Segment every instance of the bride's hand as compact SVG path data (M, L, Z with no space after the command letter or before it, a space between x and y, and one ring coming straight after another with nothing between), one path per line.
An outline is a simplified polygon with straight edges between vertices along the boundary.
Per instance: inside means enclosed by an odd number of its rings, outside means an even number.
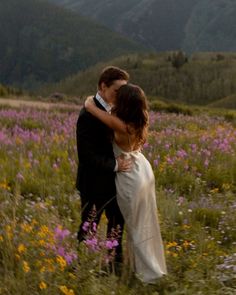
M85 101L84 105L87 110L90 108L90 107L95 105L93 98L93 96L88 96Z

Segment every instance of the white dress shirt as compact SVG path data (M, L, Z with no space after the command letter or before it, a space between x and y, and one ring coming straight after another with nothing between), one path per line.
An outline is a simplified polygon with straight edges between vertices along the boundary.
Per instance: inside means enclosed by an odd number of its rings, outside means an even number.
M100 95L98 92L95 97L100 104L105 108L108 113L112 112L111 111L112 106L105 101L104 100Z

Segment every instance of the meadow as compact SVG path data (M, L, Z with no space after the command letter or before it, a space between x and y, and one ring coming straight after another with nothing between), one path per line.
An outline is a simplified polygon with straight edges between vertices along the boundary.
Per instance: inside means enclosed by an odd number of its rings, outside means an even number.
M152 165L156 179L156 193L162 234L164 242L168 269L168 275L160 280L154 285L143 285L124 269L122 276L117 278L114 274L104 275L99 272L106 261L106 242L104 234L106 221L104 216L98 230L98 237L105 246L93 250L88 243L77 247L76 234L80 220L80 199L75 187L77 164L77 156L75 136L75 129L78 111L58 109L42 110L38 108L11 108L3 105L0 110L0 294L21 295L49 294L53 295L126 294L130 295L143 294L170 294L174 295L193 294L231 295L236 293L236 198L236 127L222 116L202 114L194 115L172 114L150 111L150 132L148 141L143 148L143 152Z

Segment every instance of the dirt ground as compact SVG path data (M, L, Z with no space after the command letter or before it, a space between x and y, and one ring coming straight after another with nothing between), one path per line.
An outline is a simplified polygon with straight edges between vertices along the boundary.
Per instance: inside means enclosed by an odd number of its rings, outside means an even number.
M18 99L4 98L0 98L0 105L8 105L14 107L20 107L24 106L40 108L45 109L57 108L61 108L79 110L80 108L80 106L79 105L71 104L57 103L45 102L37 101L33 101Z

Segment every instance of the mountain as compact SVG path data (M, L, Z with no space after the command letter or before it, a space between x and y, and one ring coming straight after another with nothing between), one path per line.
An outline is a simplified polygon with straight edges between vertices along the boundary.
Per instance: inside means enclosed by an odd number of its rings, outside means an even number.
M130 41L118 34L108 29L73 12L45 1L35 0L0 0L0 83L31 89L35 89L45 83L50 83L58 81L90 66L100 61L105 61L128 52L140 51L142 47Z
M233 109L235 105L236 81L236 53L197 53L187 58L183 53L169 52L162 53L137 54L119 57L106 63L101 63L55 84L42 89L42 95L46 96L54 92L58 92L77 97L82 97L93 94L96 90L97 80L102 68L108 65L115 65L125 69L129 72L132 83L140 85L144 90L150 100L158 98L164 101L180 102L188 104L205 105L218 101L216 105L225 106Z
M184 37L184 29L194 6L198 0L143 0L128 0L124 1L116 0L111 1L107 0L49 0L53 2L78 12L86 16L90 17L120 33L155 50L161 51L177 49L181 47L181 43Z
M181 49L190 53L198 51L236 51L236 28L235 24L236 12L236 0L141 0L128 0L124 1L116 0L49 0L50 1L58 4L87 16L128 37L153 49L160 51L164 51Z
M236 28L235 24L236 14L236 0L200 0L195 6L185 28L185 38L183 42L183 47L187 52L196 51L236 51Z

